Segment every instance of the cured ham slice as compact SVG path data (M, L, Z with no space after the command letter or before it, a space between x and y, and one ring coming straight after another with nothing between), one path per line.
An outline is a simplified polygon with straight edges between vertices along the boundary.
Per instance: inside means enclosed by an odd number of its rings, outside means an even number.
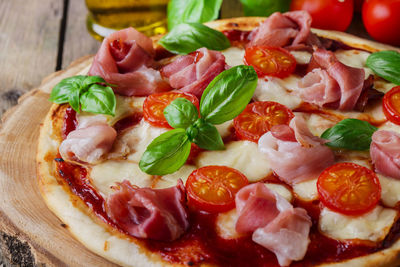
M375 166L376 171L384 175L400 180L400 134L392 131L380 130L375 132L372 136L372 142L370 148L370 153L372 161Z
M161 70L162 76L169 78L169 82L172 87L195 95L200 98L204 90L213 79L226 68L225 57L221 52L209 50L205 48L201 48L190 54L179 57L173 62L163 67Z
M318 177L323 170L334 163L334 156L332 151L327 147L323 145L324 140L312 135L307 127L306 123L302 117L297 116L291 121L289 126L285 125L279 125L274 127L260 138L258 145L259 150L264 153L271 165L271 169L278 175L281 180L291 185Z
M252 233L252 240L271 251L277 256L278 261L281 266L288 266L294 260L301 260L305 255L310 241L308 236L311 225L311 220L304 209L300 208L295 208L285 199L278 194L270 190L262 183L255 183L242 188L237 194L235 199L238 216L236 224L236 231L240 233Z
M341 96L340 89L338 83L329 75L327 71L319 68L313 70L304 76L298 83L298 87L300 88L299 95L304 101L310 103L315 104L321 107L328 103L334 103L339 101Z
M252 237L253 241L273 252L276 256L280 265L283 266L289 266L292 261L297 261L303 259L307 251L308 245L310 241L308 237L312 223L310 218L305 210L301 208L292 208L282 212L270 223L266 226L258 229L254 232Z
M248 46L275 46L279 47L294 46L298 46L302 44L315 44L320 41L310 32L312 19L308 12L304 11L293 11L282 14L283 13L276 12L270 16L257 28L252 31L250 37L251 41Z
M189 227L188 216L186 209L184 205L185 199L185 190L182 182L180 179L177 186L164 189L138 188L133 186L126 180L118 185L119 189L106 200L106 210L111 219L123 230L133 236L140 238L146 238L164 241L173 241L180 237Z
M80 118L79 117L78 128L70 132L65 140L60 144L59 151L62 158L67 161L78 162L84 162L92 164L98 162L104 155L110 151L116 138L117 134L114 128L113 128L107 124L104 116L98 115Z
M322 107L328 107L343 110L351 110L355 108L364 86L365 71L361 68L353 68L342 63L338 60L333 52L322 49L317 49L313 54L310 66L313 70L300 80L298 84L299 88L301 88L300 96L304 101L312 103Z
M163 80L158 70L152 68L154 52L152 40L148 37L132 28L128 28L116 32L104 39L100 48L95 57L88 74L101 76L110 84L117 85L112 89L119 94L129 96L146 96L152 93L164 91L171 89L167 82Z
M262 227L271 222L280 212L277 207L276 194L261 183L256 183L241 189L236 195L235 201L236 203L236 208L239 215L236 224L236 231L239 233L252 233L258 228ZM285 205L285 202L281 202Z

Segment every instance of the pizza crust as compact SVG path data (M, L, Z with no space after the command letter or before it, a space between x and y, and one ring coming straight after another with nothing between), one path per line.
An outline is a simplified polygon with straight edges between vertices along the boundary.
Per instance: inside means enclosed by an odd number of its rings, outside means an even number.
M148 251L141 246L140 240L130 238L109 227L89 212L84 204L67 190L61 182L57 181L54 159L58 153L58 147L61 141L60 136L56 129L60 129L63 117L63 106L53 104L41 127L37 153L37 169L38 181L41 193L47 205L67 226L74 237L95 253L113 262L123 266L184 266L179 264L173 264L163 261L159 255ZM392 266L400 263L400 239L389 248L366 256L337 263L324 264L320 266L369 266L373 267L382 266ZM394 47L367 40L342 32L313 29L311 30L319 36L340 41L351 46L373 52L381 50L395 50L400 52L399 48ZM259 25L266 18L258 17L243 17L226 19L205 23L209 26L220 31L233 29L250 30ZM87 65L80 74L85 74L92 60L87 60ZM157 42L162 36L153 37L154 44L160 48Z

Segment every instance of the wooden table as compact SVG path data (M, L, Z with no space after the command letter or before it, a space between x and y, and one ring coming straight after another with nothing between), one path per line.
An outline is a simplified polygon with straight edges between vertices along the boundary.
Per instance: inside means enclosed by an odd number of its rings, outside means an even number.
M83 0L0 0L0 116L8 109L17 103L20 96L41 84L42 79L51 73L67 67L72 61L89 54L95 54L100 44L90 36L86 30L86 17L87 11ZM20 241L16 238L0 232L0 267L7 266L35 266L34 259L30 251L29 245ZM225 0L220 14L222 18L240 16L242 11L238 0ZM358 15L348 31L363 37L368 37Z

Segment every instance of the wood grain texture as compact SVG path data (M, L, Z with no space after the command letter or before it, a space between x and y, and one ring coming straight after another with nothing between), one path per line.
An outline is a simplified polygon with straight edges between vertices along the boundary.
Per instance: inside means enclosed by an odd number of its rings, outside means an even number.
M86 17L88 12L84 0L70 0L68 9L67 22L62 60L62 68L66 68L71 62L81 57L92 54L96 53L100 46L100 42L96 41L88 32L86 29Z
M62 15L62 0L0 0L0 82L0 115L6 110L17 102L17 98L34 87L39 85L41 80L47 75L55 70L58 45L59 30L59 26Z
M2 157L0 164L0 229L7 237L17 236L22 243L27 242L32 249L35 259L35 264L46 263L46 266L114 266L103 259L89 251L73 238L63 224L47 207L42 199L37 186L35 156L40 124L47 113L51 104L48 100L48 94L39 89L35 89L22 97L17 105L4 115L0 131L0 153ZM81 60L72 65L67 72L59 72L51 76L40 88L46 89L54 79L61 79L71 75L75 75L83 71L90 62L86 60L83 65Z

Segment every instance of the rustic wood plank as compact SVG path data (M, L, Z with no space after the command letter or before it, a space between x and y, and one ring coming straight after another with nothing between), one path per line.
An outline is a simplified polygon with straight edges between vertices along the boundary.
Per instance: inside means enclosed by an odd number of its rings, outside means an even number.
M95 54L100 46L100 43L93 38L88 32L86 28L86 16L88 12L85 5L85 1L81 0L70 0L69 5L68 11L66 32L63 52L62 69L66 68L71 62L83 56L90 54Z
M39 85L41 80L47 75L55 70L58 46L59 30L59 25L61 20L63 0L0 0L0 82L0 115L7 109L17 103L18 97L34 87Z

